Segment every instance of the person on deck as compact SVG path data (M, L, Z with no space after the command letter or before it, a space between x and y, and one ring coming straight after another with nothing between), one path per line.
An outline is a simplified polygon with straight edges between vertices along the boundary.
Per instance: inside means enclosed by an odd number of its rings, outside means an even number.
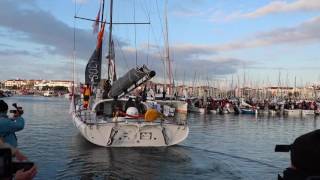
M113 99L111 106L112 106L112 115L113 117L118 116L122 116L123 111L123 107L121 102L117 100L119 99L118 98L116 95Z
M132 98L130 96L129 98L125 105L125 111L130 107L135 107L135 103L134 103Z
M106 80L103 86L104 91L103 92L103 96L102 94L103 99L105 99L109 98L108 94L112 86L111 87L111 83L109 79L107 80Z
M145 86L142 92L142 101L145 102L146 102L147 98L147 89Z
M164 89L162 93L163 95L163 100L166 100L166 91Z
M22 118L20 113L18 110L13 116L13 118L9 118L7 115L8 109L8 105L2 100L0 100L0 137L4 142L9 144L13 147L17 147L18 143L17 142L17 138L15 132L19 131L23 129L24 129L25 122L24 118Z
M144 106L141 101L140 97L137 97L135 101L135 106L138 110L139 114L144 114L145 113L145 109Z
M89 84L86 84L86 87L84 88L83 97L84 98L83 105L84 108L87 109L89 104L89 100L92 93L91 90L91 86L90 88Z

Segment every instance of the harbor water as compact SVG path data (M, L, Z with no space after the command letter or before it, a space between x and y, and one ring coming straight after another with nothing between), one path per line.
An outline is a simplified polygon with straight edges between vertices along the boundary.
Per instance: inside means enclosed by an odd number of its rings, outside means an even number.
M73 126L69 112L69 103L67 99L55 97L38 97L27 96L23 97L11 97L3 99L10 105L15 102L24 108L26 123L25 129L17 133L20 149L27 155L29 159L37 164L38 172L36 179L276 179L278 174L290 165L289 153L274 153L275 144L286 144L291 143L300 135L319 128L319 119L313 116L307 117L258 117L251 115L210 115L188 114L186 118L190 128L190 133L186 141L177 146L162 148L108 148L96 146L88 142L79 134L77 129Z

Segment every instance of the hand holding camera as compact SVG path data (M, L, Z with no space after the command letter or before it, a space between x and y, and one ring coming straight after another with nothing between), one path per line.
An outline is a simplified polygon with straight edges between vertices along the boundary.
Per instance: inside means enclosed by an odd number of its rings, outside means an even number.
M0 178L3 178L10 177L14 174L16 174L15 178L18 179L17 177L29 177L29 179L31 179L36 175L37 171L36 167L35 167L33 162L13 162L12 159L12 153L10 148L1 148L0 151L0 165L1 163L0 170Z
M15 114L12 116L17 117L18 117L22 115L24 112L22 108L23 107L18 107L16 103L13 103L12 106L16 109L14 110L10 110L10 114L11 113Z

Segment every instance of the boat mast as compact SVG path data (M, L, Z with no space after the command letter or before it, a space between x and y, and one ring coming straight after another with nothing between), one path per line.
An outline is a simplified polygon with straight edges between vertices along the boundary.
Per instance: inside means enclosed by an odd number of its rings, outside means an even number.
M165 64L167 63L168 65L167 67L169 71L164 73L168 73L169 85L169 94L172 94L173 86L174 86L172 80L173 79L172 74L172 70L170 56L168 34L168 26L167 11L168 1L166 0L165 3L165 14L164 12L165 18L165 30L164 34L165 42L165 55L166 53L165 60ZM166 69L165 70L166 72Z
M108 52L108 79L109 81L111 79L110 74L111 64L111 60L112 56L111 58L112 51L111 53L112 49L111 45L112 43L112 22L113 6L113 0L110 0L110 15L109 30L109 36L108 43L109 47ZM113 80L115 80L114 78ZM104 0L103 1L104 3ZM115 69L114 70L115 72Z

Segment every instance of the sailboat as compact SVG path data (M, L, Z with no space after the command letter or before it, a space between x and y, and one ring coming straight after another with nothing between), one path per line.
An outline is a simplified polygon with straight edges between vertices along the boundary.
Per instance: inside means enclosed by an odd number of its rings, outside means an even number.
M166 0L165 5L166 3L164 15L165 14L164 20L165 18L165 27L163 33L164 31L163 37L164 35L165 58L164 56L164 74L163 72L164 77L164 81L165 81L162 88L162 93L155 94L155 99L157 103L162 105L170 109L170 112L172 108L173 113L171 114L174 114L174 112L187 114L188 108L188 104L185 100L181 100L177 99L177 94L173 76L172 65L170 55L168 27L167 7L168 1ZM167 83L167 78L169 82L169 84L167 84ZM163 93L165 93L164 97Z
M90 142L99 146L110 147L150 147L171 146L182 142L187 138L189 131L189 127L185 121L176 121L168 119L154 109L147 109L147 105L143 103L135 102L140 107L146 111L143 115L137 107L129 107L126 111L124 108L128 101L124 96L146 82L155 76L155 71L151 70L144 65L140 67L136 67L131 69L119 79L116 78L115 54L113 46L112 35L112 16L113 0L110 0L109 44L108 58L108 72L106 81L101 79L102 49L104 30L106 22L103 22L103 18L104 0L102 0L102 6L101 21L98 21L101 25L96 48L88 62L85 73L85 83L90 87L92 92L89 98L88 108L83 106L84 100L81 96L73 94L71 106L71 111L73 123L79 130L82 136Z

